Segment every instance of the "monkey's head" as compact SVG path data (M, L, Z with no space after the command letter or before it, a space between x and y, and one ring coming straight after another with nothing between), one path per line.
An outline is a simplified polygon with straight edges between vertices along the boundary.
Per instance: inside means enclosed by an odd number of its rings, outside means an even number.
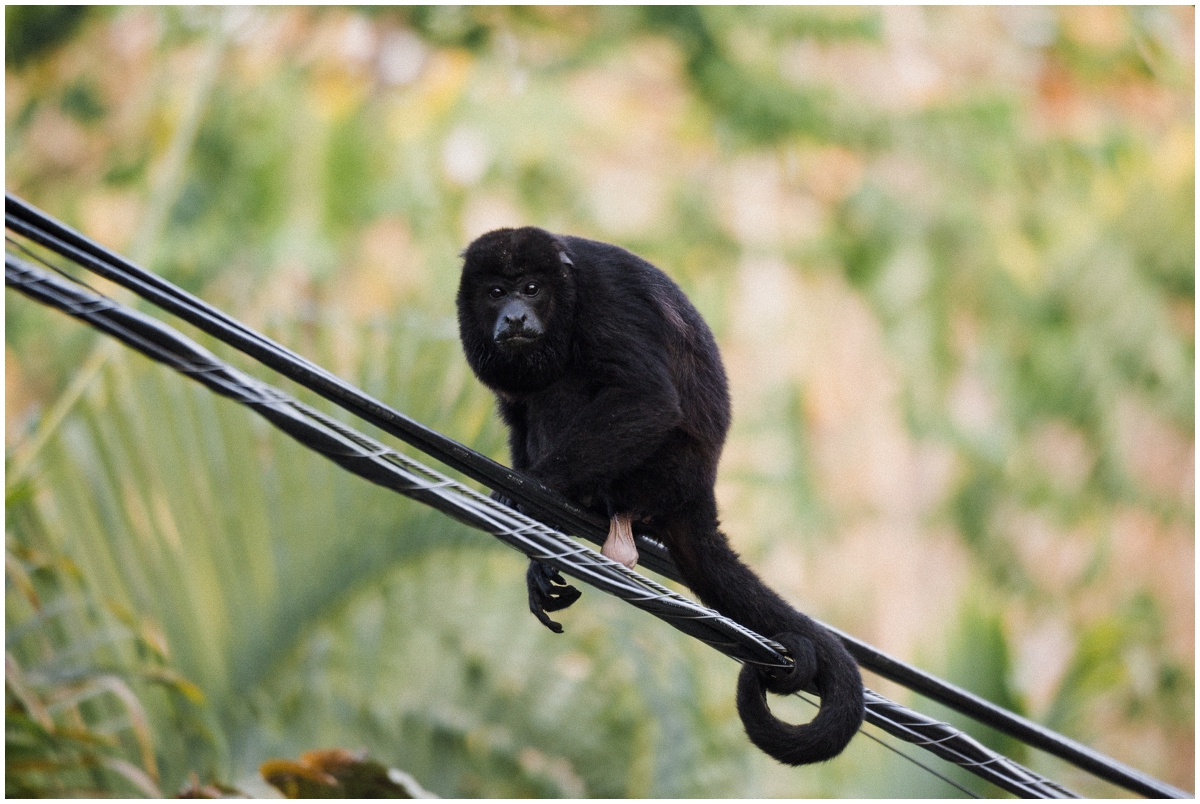
M500 229L484 234L471 243L463 253L464 263L457 299L459 331L466 358L480 380L497 392L513 394L536 391L548 386L561 374L569 358L575 296L574 266L565 244L555 236L534 226L517 229Z

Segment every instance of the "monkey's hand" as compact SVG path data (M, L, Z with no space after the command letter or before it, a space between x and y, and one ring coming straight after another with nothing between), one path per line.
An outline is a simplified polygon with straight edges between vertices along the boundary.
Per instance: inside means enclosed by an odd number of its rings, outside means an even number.
M531 560L526 576L530 611L548 628L555 633L562 633L562 626L548 617L546 612L562 610L570 606L581 597L580 591L567 583L556 568L536 560Z
M535 560L531 560L526 576L529 605L530 610L547 628L556 633L562 633L562 626L548 617L546 612L562 610L570 606L581 597L581 593L577 588L566 583L559 571L548 564ZM526 513L522 506L499 492L495 491L490 493L491 498L522 513Z

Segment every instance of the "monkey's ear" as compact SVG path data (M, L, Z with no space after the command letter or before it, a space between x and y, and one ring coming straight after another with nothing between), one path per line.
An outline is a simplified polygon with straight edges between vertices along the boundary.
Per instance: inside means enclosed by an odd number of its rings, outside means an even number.
M573 261L569 255L567 245L561 237L555 235L551 235L552 242L556 250L563 269L563 275L565 276L567 272L567 267L574 267Z

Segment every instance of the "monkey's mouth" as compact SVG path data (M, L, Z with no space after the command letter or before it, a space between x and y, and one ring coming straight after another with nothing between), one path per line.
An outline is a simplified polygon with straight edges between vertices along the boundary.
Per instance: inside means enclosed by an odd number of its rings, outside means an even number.
M523 349L533 345L540 339L540 335L523 330L520 331L503 333L495 337L494 341L497 346L506 349Z

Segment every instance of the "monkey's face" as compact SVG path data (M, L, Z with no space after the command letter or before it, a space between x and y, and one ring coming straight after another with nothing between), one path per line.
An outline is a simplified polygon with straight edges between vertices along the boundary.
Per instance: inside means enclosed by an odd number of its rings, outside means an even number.
M557 239L540 229L501 229L481 236L464 252L464 266L457 299L460 334L467 357L479 378L495 389L511 392L535 390L550 383L562 368L570 338L570 308L574 299L570 259Z
M486 296L481 305L487 309L483 319L494 322L492 329L492 339L495 346L503 352L518 354L525 350L534 348L545 334L543 319L550 302L550 293L543 293L543 284L535 276L522 276L515 279L493 278L492 282L486 284Z

